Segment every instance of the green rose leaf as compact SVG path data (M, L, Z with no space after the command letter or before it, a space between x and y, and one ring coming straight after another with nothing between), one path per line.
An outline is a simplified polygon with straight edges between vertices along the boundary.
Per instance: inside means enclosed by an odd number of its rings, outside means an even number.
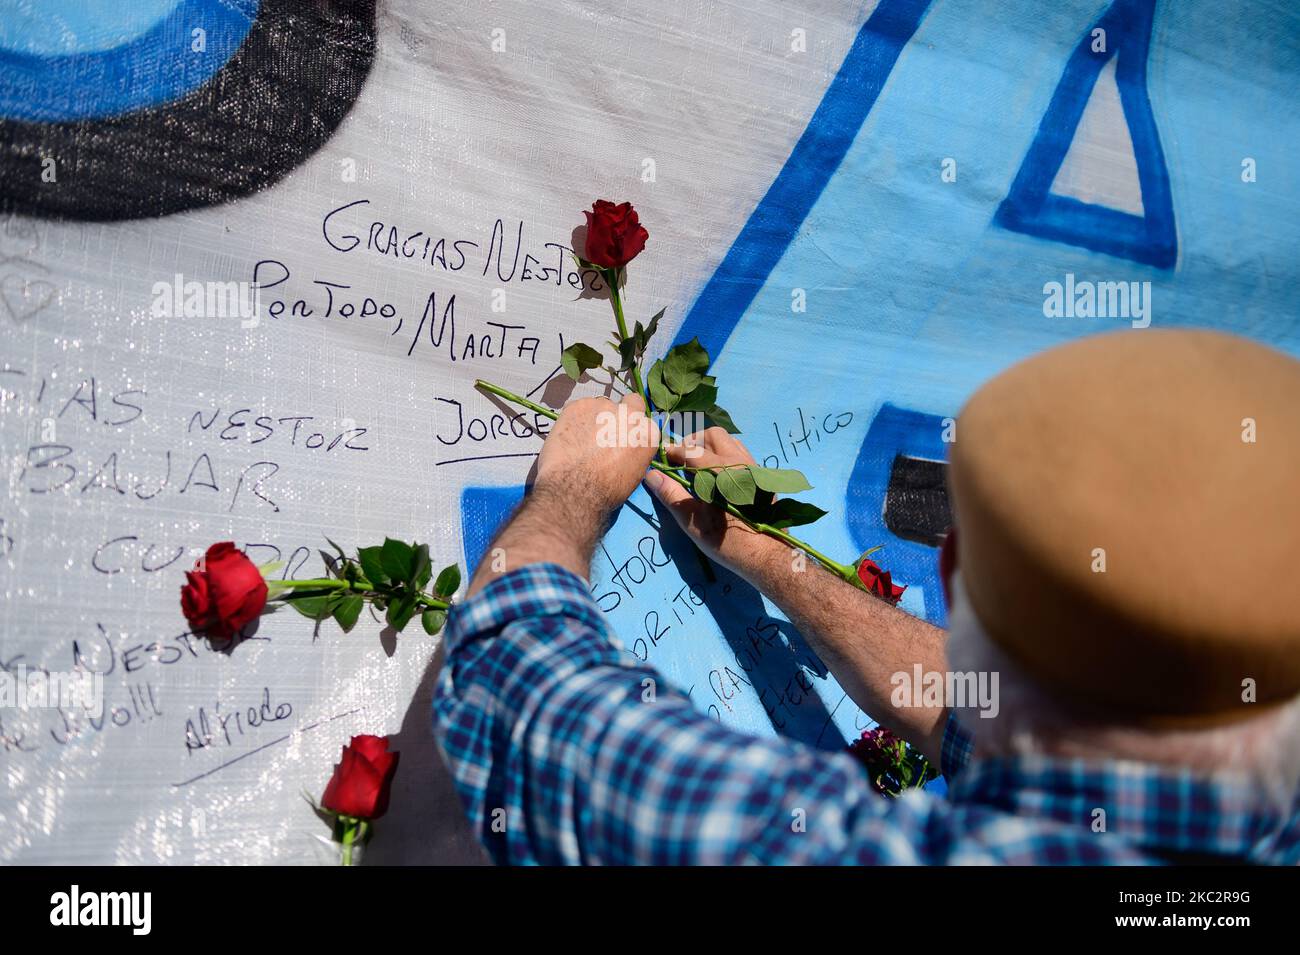
M432 571L428 544L420 544L415 548L414 569L410 582L416 590L422 590L428 582L432 575Z
M386 538L380 549L380 559L383 570L392 581L397 582L407 581L413 576L415 557L415 552L411 546L405 542L390 538Z
M358 595L348 595L336 606L333 612L334 619L345 632L350 632L356 624L364 604L363 598Z
M628 372L635 366L640 356L635 335L623 339L617 344L620 356L620 372ZM637 323L637 329L640 330L640 323Z
M730 414L716 404L705 411L706 423L711 427L720 427L731 434L738 434L742 432L734 423Z
M379 545L358 549L358 560L367 581L377 586L381 586L389 582L389 578L383 568L381 555L382 549Z
M639 363L645 354L649 341L653 337L657 330L659 320L667 309L661 309L650 321L649 325L644 327L639 321L636 322L632 334L618 343L622 363L620 370L624 372L629 371Z
M693 483L693 489L699 498L707 502L712 502L717 480L712 471L701 470L695 473Z
M772 503L765 508L759 519L763 522L779 529L811 524L826 515L826 511L812 504L788 498L782 498Z
M410 621L418 605L415 595L407 593L397 598L389 605L386 617L387 623L397 631L401 632Z
M678 403L679 397L666 384L664 380L664 362L660 360L654 363L647 379L647 385L651 399L659 410L665 412L671 412Z
M421 616L421 623L426 633L431 636L436 634L442 629L446 622L447 614L445 610L435 608L431 608L423 612Z
M687 343L678 345L670 349L664 360L664 381L676 394L685 395L694 390L702 381L709 366L709 357L707 352L699 342L697 337Z
M343 564L338 558L322 549L318 549L318 554L321 558L324 566L326 577L340 577ZM263 570L263 576L265 577L267 571Z
M761 489L775 493L795 493L811 489L812 487L800 471L793 469L783 469L759 467L755 466L750 468L756 484Z
M659 321L666 312L666 307L655 314L650 320L644 331L642 342L643 347L647 344L657 331Z
M563 370L573 381L578 381L586 370L601 367L604 361L600 352L587 344L579 342L569 346L563 350L561 357Z
M678 412L694 411L699 412L707 412L716 405L717 393L717 387L702 382L688 394L683 395L674 410Z
M719 471L716 476L716 489L731 503L738 506L753 504L757 487L753 477L748 467L729 467Z
M434 585L434 591L437 596L444 599L453 596L461 584L461 572L457 563L444 568L439 574Z
M322 619L329 614L329 602L332 595L317 596L296 598L290 598L286 601L298 612L304 616L316 620Z

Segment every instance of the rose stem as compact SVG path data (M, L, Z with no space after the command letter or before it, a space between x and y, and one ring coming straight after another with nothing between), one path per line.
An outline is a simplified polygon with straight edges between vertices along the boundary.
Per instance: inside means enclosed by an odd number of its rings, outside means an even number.
M851 584L856 578L856 571L852 566L839 563L806 543L780 529L761 522L756 522L747 517L729 502L713 502L757 532L766 534L808 554L825 567ZM476 386L505 399L521 405L552 420L557 420L558 413L480 379L475 382ZM693 490L692 483L678 473L672 466L658 460L651 460L650 467L663 473L689 490Z
M621 337L620 341L629 338L618 284L621 269L610 269L605 271L605 277L610 289L611 300L618 329ZM635 389L643 398L647 410L651 407L650 399L641 377L638 365L634 363L631 370Z
M366 598L385 595L377 593L373 585L364 579L359 579L354 582L332 578L317 578L315 579L292 579L276 581L269 581L279 587L302 588L314 588L321 591L348 590ZM420 593L415 596L421 604L438 609L448 609L450 603ZM285 600L293 598L322 595L304 592L295 592L284 594L277 594L276 598Z
M352 858L353 841L358 829L350 819L345 825L343 839L342 866L351 866Z
M515 394L478 378L475 383L475 387L486 391L513 402L555 421L559 417L556 412L521 396Z
M611 292L611 300L621 341L629 338L619 287L620 268L605 271L605 277ZM634 362L631 369L634 388L642 397L646 411L649 413L652 405L648 389L641 375L639 363ZM658 455L661 463L667 464L666 453L663 446L663 435L661 430Z

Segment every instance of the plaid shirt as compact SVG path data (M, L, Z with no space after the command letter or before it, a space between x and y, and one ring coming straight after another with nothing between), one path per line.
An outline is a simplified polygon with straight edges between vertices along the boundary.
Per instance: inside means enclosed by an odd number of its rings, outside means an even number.
M971 738L950 718L943 746L943 769L951 784L948 799L917 791L895 800L874 793L863 767L847 753L829 753L781 738L757 738L728 729L695 709L686 697L619 645L581 579L557 565L537 564L510 572L452 611L446 634L446 656L434 700L434 726L472 825L498 863L1054 864L1141 863L1159 861L1143 850L1191 850L1275 863L1300 864L1300 815L1263 811L1250 786L1145 765L1032 757L976 760L970 764Z

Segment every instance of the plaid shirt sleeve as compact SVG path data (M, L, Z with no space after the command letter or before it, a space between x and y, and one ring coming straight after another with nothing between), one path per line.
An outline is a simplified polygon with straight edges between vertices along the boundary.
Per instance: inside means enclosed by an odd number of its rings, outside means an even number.
M734 863L915 862L919 830L908 834L909 809L928 796L891 801L872 792L864 770L848 754L826 753L782 739L760 739L729 730L695 709L684 695L618 645L582 579L557 565L537 564L507 573L451 612L446 634L447 653L434 699L434 726L472 825L496 862L518 864L730 864Z
M960 725L955 714L950 711L945 727L940 756L940 768L945 780L952 782L970 762L974 744L972 735Z

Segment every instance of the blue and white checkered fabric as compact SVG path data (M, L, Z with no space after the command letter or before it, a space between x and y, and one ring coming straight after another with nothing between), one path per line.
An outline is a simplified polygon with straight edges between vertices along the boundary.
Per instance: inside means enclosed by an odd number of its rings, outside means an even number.
M709 864L1062 864L1143 863L1158 861L1145 851L1188 850L1276 863L1300 864L1300 822L1295 812L1268 814L1249 786L1136 764L1028 757L971 761L971 739L950 719L942 750L949 798L918 792L893 800L874 793L864 769L848 754L827 753L781 738L759 739L720 726L618 644L581 579L557 565L539 564L510 572L452 611L446 634L446 658L434 700L434 727L475 831L498 863Z

